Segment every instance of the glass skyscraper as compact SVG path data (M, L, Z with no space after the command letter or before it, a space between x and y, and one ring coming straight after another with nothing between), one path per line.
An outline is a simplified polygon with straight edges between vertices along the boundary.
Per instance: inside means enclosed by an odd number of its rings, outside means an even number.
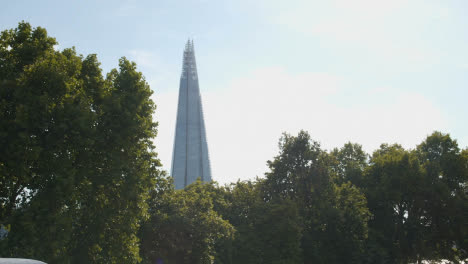
M183 62L182 73L180 79L178 105L174 144L173 151L171 175L174 179L175 189L182 189L199 178L203 181L211 181L211 170L207 142L198 78L195 57L193 41L188 40L183 55Z

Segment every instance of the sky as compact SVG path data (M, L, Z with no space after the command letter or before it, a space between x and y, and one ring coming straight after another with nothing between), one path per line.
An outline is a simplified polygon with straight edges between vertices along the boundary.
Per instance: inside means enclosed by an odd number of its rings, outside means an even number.
M398 143L409 149L414 148L435 130L450 134L465 149L468 145L468 25L468 0L435 1L431 0L330 0L326 1L304 0L231 0L114 0L52 1L0 0L0 30L15 28L22 19L35 27L44 27L59 43L58 50L74 46L80 55L97 54L105 74L118 65L118 59L124 56L135 62L154 92L153 98L157 105L154 117L159 123L155 144L165 170L170 171L174 135L178 92L184 45L189 37L194 40L200 86L203 103L213 178L221 184L262 177L267 170L266 162L278 154L278 141L283 132L295 134L303 128L328 151L350 141L360 144L370 154L383 143Z

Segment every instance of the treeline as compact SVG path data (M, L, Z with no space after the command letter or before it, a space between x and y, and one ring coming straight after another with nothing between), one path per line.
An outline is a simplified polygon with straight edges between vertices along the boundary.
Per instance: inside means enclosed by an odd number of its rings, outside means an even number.
M454 140L448 135L435 132L413 150L406 150L399 145L384 144L371 155L366 154L358 144L347 143L341 148L328 152L321 149L319 144L311 139L307 132L302 131L296 136L285 134L280 141L280 152L272 161L268 161L269 170L264 178L220 187L214 183L204 184L197 182L180 191L174 191L169 184L156 189L149 201L150 219L143 224L141 231L143 263L210 263L214 258L214 263L405 263L445 259L457 262L468 257L468 149L461 151Z
M365 153L360 145L348 143L341 148L326 152L304 130L297 135L284 134L280 140L278 155L268 162L269 170L261 179L219 186L215 183L196 182L182 190L175 190L170 177L161 172L152 141L157 131L152 116L155 106L150 98L151 90L134 64L122 57L118 67L103 77L95 54L84 57L77 55L74 49L54 50L55 40L42 28L33 28L23 21L18 28L2 32L0 38L0 257L18 257L39 259L51 264L57 263L225 263L407 263L425 260L449 259L455 262L468 257L468 149L460 150L456 141L446 134L435 132L413 149L407 150L398 145L383 145L371 155Z

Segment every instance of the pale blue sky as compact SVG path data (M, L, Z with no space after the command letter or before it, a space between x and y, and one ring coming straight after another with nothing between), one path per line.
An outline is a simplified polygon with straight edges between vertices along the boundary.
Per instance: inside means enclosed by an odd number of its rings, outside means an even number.
M105 73L117 66L118 58L125 56L135 61L155 92L154 98L159 107L156 116L160 124L160 133L156 143L165 169L170 169L178 87L183 47L188 37L194 39L214 179L222 183L261 176L266 169L265 162L277 153L277 141L283 131L294 133L304 128L327 149L341 146L348 141L360 143L370 153L382 143L399 143L408 148L413 148L434 130L450 133L464 149L468 143L468 1L458 1L404 0L382 1L371 0L291 1L242 0L232 1L213 0L162 1L50 1L0 0L0 30L16 27L19 21L24 20L35 26L45 27L59 42L59 49L74 46L80 54L97 53Z

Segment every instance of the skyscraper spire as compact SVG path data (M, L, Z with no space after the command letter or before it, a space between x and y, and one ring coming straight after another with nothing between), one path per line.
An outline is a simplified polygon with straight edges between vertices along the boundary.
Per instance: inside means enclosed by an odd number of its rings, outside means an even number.
M180 80L178 106L176 126L173 154L171 174L174 179L176 189L181 189L188 185L200 177L202 181L211 181L211 172L203 113L200 94L193 41L189 39L186 44L183 55L183 61L182 72Z

